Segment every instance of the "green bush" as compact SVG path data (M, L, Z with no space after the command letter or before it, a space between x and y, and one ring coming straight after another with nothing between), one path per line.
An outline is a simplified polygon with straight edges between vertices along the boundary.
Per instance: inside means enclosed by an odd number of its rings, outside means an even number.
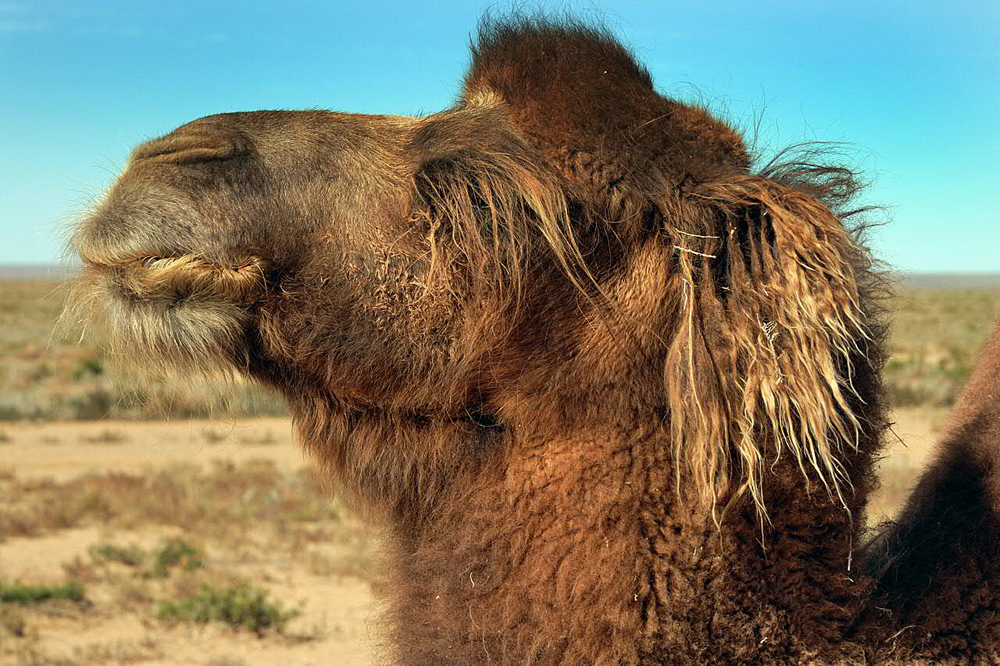
M155 554L152 570L152 575L156 577L166 577L172 568L179 568L186 571L190 571L202 567L204 563L204 554L201 549L180 540L166 541Z
M73 374L74 381L79 381L82 379L93 376L99 376L103 374L104 370L102 359L98 357L88 357L80 360Z
M75 420L99 420L109 417L116 401L110 392L102 388L89 390L81 396L68 401L70 412Z
M80 583L73 581L62 584L26 584L18 582L6 582L0 581L0 602L27 605L55 599L61 599L79 602L84 600L84 588Z
M125 565L134 567L142 565L146 560L148 554L136 545L124 547L106 543L93 546L88 550L92 559L96 562L117 562Z
M154 616L162 621L173 622L180 621L201 624L212 622L224 623L235 629L245 629L260 635L272 628L280 632L288 621L298 616L299 609L283 610L280 604L268 600L268 592L264 589L245 583L226 588L219 588L203 585L198 593L184 600L177 602L161 601L154 611Z

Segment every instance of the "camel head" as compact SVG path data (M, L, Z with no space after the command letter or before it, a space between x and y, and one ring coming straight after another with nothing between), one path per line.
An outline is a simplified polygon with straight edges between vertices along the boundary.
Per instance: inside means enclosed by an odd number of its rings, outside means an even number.
M423 117L370 116L320 111L267 111L221 114L198 119L135 149L121 177L76 230L73 245L85 263L85 293L106 315L119 348L142 364L161 363L187 370L239 371L286 393L305 439L332 466L383 497L401 483L426 495L446 482L431 479L474 469L512 445L520 431L556 435L562 428L631 423L644 417L670 431L687 480L709 498L751 496L760 504L763 470L782 451L835 490L844 476L836 452L856 438L852 384L856 351L866 338L858 284L863 256L832 209L854 189L849 172L801 161L756 172L739 132L703 110L664 97L627 51L599 30L528 21L483 27L459 99L451 108Z

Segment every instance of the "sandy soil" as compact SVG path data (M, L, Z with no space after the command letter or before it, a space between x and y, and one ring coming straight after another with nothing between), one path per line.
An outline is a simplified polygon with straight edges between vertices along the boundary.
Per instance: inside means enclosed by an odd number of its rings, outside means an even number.
M49 663L248 664L328 664L361 665L374 663L372 618L377 614L368 582L349 576L317 576L277 554L267 562L250 565L233 563L238 573L272 591L274 596L301 607L303 613L289 624L284 636L264 637L212 627L166 627L143 618L140 613L108 614L106 607L114 604L109 591L97 586L88 587L88 598L95 602L88 612L57 608L30 618L34 641L13 656L0 650L0 663ZM283 419L259 419L242 421L112 422L13 424L0 426L0 471L11 471L20 479L52 478L65 481L84 474L114 471L139 473L177 462L208 466L214 461L272 460L282 470L293 471L310 463L293 441L290 421ZM108 541L150 546L181 531L143 526L136 530L112 531L98 526L69 529L33 538L11 538L0 543L0 578L11 580L64 581L64 566L77 558L87 560L90 546Z
M113 591L97 589L89 612L56 609L32 620L33 641L17 652L12 663L122 663L235 665L240 664L377 664L373 649L376 611L368 582L349 576L321 576L306 571L278 555L266 563L234 564L244 574L286 599L302 603L303 614L290 623L285 635L264 638L219 628L165 627L144 618L141 613L115 614ZM294 442L290 423L283 419L259 419L236 422L219 421L50 423L0 426L0 472L13 472L20 479L70 479L92 472L141 472L178 462L209 465L213 460L245 461L266 458L284 470L295 470L309 463ZM171 529L146 527L112 534L100 526L68 529L34 538L12 538L0 543L0 578L32 580L63 580L67 563L87 556L88 548L109 539L149 545L173 534ZM906 409L896 414L898 440L892 442L881 465L882 487L872 502L870 521L880 521L895 512L927 459L946 417L942 409Z
M140 472L150 468L171 463L207 464L215 460L245 461L262 458L272 460L281 468L291 470L310 463L294 441L291 424L288 419L271 418L234 421L206 420L139 422L113 421L12 424L0 427L11 441L0 449L0 467L14 470L19 478L50 477L63 480L89 472Z
M880 486L870 501L867 519L869 524L875 524L891 518L899 511L920 473L931 461L935 445L948 423L948 410L943 408L921 408L898 409L894 414L895 425L891 429L883 457L878 466Z

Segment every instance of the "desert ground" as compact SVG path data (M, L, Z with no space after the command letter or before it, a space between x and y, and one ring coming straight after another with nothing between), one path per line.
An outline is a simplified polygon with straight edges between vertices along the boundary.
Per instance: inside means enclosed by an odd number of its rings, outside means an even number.
M104 347L99 331L80 338L73 325L54 326L68 293L56 283L20 274L0 280L0 664L25 664L367 664L378 663L378 532L347 510L297 446L281 400L250 385L191 384L184 378L147 379L128 372ZM968 278L901 278L891 304L894 325L886 377L896 422L880 468L881 485L866 519L871 525L891 517L903 501L947 423L949 407L971 369L977 349L1000 308L1000 275Z

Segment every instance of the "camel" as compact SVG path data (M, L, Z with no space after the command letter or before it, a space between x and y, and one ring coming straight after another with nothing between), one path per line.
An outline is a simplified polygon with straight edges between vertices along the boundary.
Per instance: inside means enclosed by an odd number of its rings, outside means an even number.
M482 22L458 100L451 108L423 117L371 116L313 110L228 113L198 119L135 149L122 175L75 231L73 245L86 264L78 301L110 323L115 345L147 368L239 373L285 394L300 441L351 504L386 532L386 660L404 664L828 663L998 659L1000 481L994 472L1000 429L1000 335L995 333L957 410L955 425L899 520L870 532L863 522L888 419L880 378L885 352L884 281L863 242L865 211L852 208L857 176L808 150L758 165L736 127L656 91L649 73L607 31L566 21L518 18Z

